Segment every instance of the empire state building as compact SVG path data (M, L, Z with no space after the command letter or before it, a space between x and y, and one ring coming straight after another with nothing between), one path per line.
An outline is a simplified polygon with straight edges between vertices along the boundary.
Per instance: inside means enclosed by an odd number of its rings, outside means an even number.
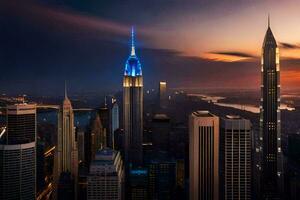
M141 64L137 56L136 57L134 38L134 31L132 27L131 36L131 53L125 64L125 68L123 82L123 114L125 138L125 161L130 164L134 166L138 166L142 164L143 158L142 144L143 138L143 80L142 73Z
M260 137L262 141L262 184L261 199L279 199L282 192L282 183L283 179L282 168L281 134L280 117L280 77L279 54L279 50L275 39L270 27L270 23L268 21L268 28L264 40L262 49L261 70L261 95L260 118Z

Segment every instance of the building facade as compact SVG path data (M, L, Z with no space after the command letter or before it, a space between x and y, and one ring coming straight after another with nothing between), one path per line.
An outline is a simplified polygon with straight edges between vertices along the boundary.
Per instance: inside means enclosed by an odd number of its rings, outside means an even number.
M62 172L66 172L70 173L75 185L75 191L76 193L76 188L78 177L78 157L77 142L75 137L74 116L73 109L70 101L65 90L65 96L62 107L59 112L58 119L58 129L57 144L57 148L55 158L55 181L57 185Z
M104 148L96 153L95 159L92 162L90 166L90 172L87 179L87 199L90 200L108 200L106 199L113 200L120 200L124 199L124 177L123 162L121 156L119 152L108 148Z
M190 193L189 191L190 200L219 200L219 117L216 116L207 111L196 111L191 114L189 118L189 146L190 182Z
M221 119L220 136L220 193L221 199L228 200L251 200L252 198L251 180L252 176L251 168L252 152L251 143L252 135L251 126L251 122L238 116L231 116L229 115Z
M115 147L115 140L114 140L115 138L114 134L117 129L119 129L119 107L116 101L115 101L112 106L111 111L111 129L112 145L113 150Z
M123 82L123 114L125 137L125 162L134 165L140 165L143 161L143 153L142 149L143 135L143 81L142 70L140 62L135 52L134 36L134 32L132 28L132 37L131 53L126 63L125 68Z
M6 137L1 141L0 148L0 199L14 200L15 199L22 199L26 200L35 199L36 195L36 104L24 104L7 105L7 130L2 137Z
M159 102L160 108L166 108L167 106L168 101L167 88L167 82L165 81L160 81L159 84Z
M273 34L269 25L263 42L261 62L261 95L260 118L260 138L262 141L262 160L261 165L262 169L261 180L261 199L278 199L283 192L283 169L281 145L281 133L280 110L280 76L279 53L279 49Z

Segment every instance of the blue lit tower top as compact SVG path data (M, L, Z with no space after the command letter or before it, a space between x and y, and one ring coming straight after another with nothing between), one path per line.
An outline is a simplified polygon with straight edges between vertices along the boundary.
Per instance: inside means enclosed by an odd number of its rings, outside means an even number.
M131 33L131 53L129 57L126 62L125 66L125 70L124 75L127 76L131 76L133 77L138 76L142 76L142 71L140 62L138 58L135 53L135 47L134 38L135 36L134 29L132 26Z

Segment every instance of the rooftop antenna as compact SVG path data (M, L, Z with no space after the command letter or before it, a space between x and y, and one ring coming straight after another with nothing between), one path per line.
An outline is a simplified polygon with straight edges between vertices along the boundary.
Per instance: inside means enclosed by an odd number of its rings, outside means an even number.
M270 14L268 14L268 27L270 27Z
M131 30L131 56L135 56L135 46L134 39L135 35L134 31L134 27L132 25Z

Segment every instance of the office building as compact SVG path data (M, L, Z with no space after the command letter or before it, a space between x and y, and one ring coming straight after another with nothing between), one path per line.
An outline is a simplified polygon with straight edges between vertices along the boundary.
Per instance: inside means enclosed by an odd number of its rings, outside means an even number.
M165 81L160 81L159 84L159 102L160 108L166 108L168 103L167 85L167 82Z
M251 123L249 120L241 118L240 116L227 115L226 117L221 119L220 138L220 193L221 199L232 200L252 200L251 180L252 176L251 167L251 163L252 158L251 153L252 152L251 145L252 134L251 127Z
M116 101L115 101L112 106L111 111L111 132L112 144L112 148L115 149L115 142L114 137L115 139L114 135L116 130L119 129L119 107Z
M110 110L107 105L106 101L106 97L105 96L105 101L104 106L99 109L99 116L104 130L105 128L105 135L106 139L105 143L105 147L112 147L112 139L110 123Z
M95 157L96 152L101 149L107 147L107 129L103 127L102 121L99 114L96 114L96 116L92 123L91 136L91 159L92 161Z
M96 153L95 158L92 162L90 166L90 172L87 179L87 200L93 200L97 199L102 200L120 200L124 199L124 177L123 162L121 156L119 152L108 148L104 148Z
M283 192L283 169L281 145L281 133L280 110L280 74L279 53L279 49L270 27L270 22L268 26L264 40L262 49L261 66L261 95L260 118L260 137L262 141L262 163L261 189L262 199L280 199Z
M168 152L169 151L169 147L170 133L171 129L170 118L165 114L155 114L152 120L152 138L153 150L158 151L164 151Z
M190 181L190 193L189 191L190 200L219 200L219 117L216 116L207 111L196 111L191 114L189 118L189 157L190 169L189 173Z
M124 123L123 123L125 135L125 162L134 165L138 165L142 164L143 158L142 144L143 140L143 81L142 70L140 62L135 52L134 33L132 28L131 39L131 53L125 64L125 68L123 82L123 117Z
M21 199L28 200L35 199L36 195L36 104L29 104L23 103L21 104L9 105L6 110L7 114L7 122L6 131L1 133L1 137L5 138L1 140L0 149L0 199L12 200L17 199Z
M129 188L128 193L126 193L126 196L129 198L127 199L136 200L143 200L148 199L148 186L149 188L148 181L149 181L148 174L148 170L145 168L137 168L135 169L130 169L129 172L129 183L127 187Z
M70 101L67 95L66 87L65 89L65 95L62 107L59 112L58 119L58 126L57 147L55 153L56 153L55 158L55 169L54 174L55 180L55 184L59 184L59 178L63 172L69 172L72 179L75 185L75 192L76 194L76 189L78 177L78 153L77 144L75 136L74 117L73 109Z
M149 199L164 200L170 200L175 198L174 194L176 186L176 161L169 156L166 152L157 152L153 151L152 153L148 153L148 155L145 154L145 166L147 167L148 171L148 195Z
M82 130L78 130L77 128L77 137L78 153L78 161L79 163L84 162L85 162L85 153L86 155L85 148L86 148L85 145L86 141L85 143L85 132Z

